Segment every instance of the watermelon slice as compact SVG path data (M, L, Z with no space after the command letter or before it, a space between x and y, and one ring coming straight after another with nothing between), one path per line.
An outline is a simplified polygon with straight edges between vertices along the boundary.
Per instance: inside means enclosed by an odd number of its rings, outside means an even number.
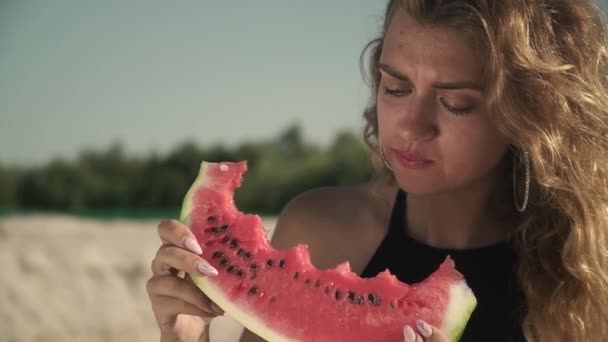
M457 341L477 303L475 297L460 273L455 270L453 261L449 257L425 281L409 285L401 282L387 270L373 278L361 278L351 271L347 261L332 269L317 269L311 264L307 245L298 245L288 250L276 250L269 243L261 218L255 215L241 213L235 206L233 198L235 189L241 185L242 177L247 168L246 162L207 163L203 161L199 174L185 197L179 220L191 228L204 252L202 256L218 269L220 275L213 277L190 275L198 287L226 312L259 336L269 341L332 341L403 341L403 328L406 324L414 325L418 318L438 327L452 340Z

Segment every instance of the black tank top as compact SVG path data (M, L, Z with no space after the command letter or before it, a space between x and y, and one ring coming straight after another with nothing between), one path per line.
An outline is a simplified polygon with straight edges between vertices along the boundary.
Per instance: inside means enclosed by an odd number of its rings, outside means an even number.
M423 244L411 238L406 231L406 194L399 190L394 206L387 235L379 246L361 275L363 277L372 277L388 268L399 280L410 284L422 281L438 268L448 255L454 260L457 270L462 273L477 299L477 305L470 318L460 341L464 342L493 341L511 341L515 342L524 341L521 325L524 311L524 297L516 282L516 255L508 242L480 248L463 250L440 249Z

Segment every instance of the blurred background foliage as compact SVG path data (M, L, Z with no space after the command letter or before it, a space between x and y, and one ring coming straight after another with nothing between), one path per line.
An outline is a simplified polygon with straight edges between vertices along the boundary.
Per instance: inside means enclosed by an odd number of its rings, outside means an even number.
M347 131L339 133L331 144L323 148L303 138L301 127L293 125L283 130L277 137L264 141L243 143L230 148L222 145L201 147L191 142L184 142L165 155L155 153L145 156L127 155L121 144L114 144L104 150L84 150L75 161L57 159L41 167L27 168L0 164L0 214L20 212L57 212L96 217L176 217L187 189L194 179L203 160L214 162L247 160L248 170L244 177L243 183L236 193L236 204L242 211L268 215L277 215L288 200L302 192L314 187L358 183L370 178L372 170L367 149L357 134Z

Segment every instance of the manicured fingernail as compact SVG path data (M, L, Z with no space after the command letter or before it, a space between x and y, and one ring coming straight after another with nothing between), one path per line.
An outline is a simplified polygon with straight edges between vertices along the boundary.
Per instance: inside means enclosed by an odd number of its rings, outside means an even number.
M407 325L404 328L403 332L405 340L405 342L415 342L416 340L416 335L414 331L411 326Z
M212 302L211 303L211 308L216 314L220 315L220 316L224 314L224 312L216 303Z
M187 249L196 254L201 255L203 252L200 246L195 239L191 237L187 237L184 241L184 245Z
M431 336L433 332L431 326L427 324L427 323L421 320L418 320L417 322L417 326L419 331L423 337L427 338L431 337Z
M216 276L218 275L218 271L206 261L199 261L196 266L197 266L198 271L205 275L212 276Z

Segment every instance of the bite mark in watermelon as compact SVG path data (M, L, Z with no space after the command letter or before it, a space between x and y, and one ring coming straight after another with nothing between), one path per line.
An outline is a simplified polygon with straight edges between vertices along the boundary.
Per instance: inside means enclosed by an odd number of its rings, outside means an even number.
M243 175L247 169L246 162L207 163L203 161L198 176L185 197L179 220L191 228L203 250L203 257L219 270L219 276L212 277L190 276L201 290L226 312L259 336L271 342L296 341L332 342L341 341L403 341L403 327L407 324L414 326L418 318L438 327L453 341L458 340L477 303L474 295L449 257L424 281L414 284L403 284L387 270L372 278L362 278L352 272L347 261L332 269L316 269L311 263L307 245L300 244L287 250L276 250L270 245L261 218L256 215L242 213L236 208L233 197L235 189L241 185Z

